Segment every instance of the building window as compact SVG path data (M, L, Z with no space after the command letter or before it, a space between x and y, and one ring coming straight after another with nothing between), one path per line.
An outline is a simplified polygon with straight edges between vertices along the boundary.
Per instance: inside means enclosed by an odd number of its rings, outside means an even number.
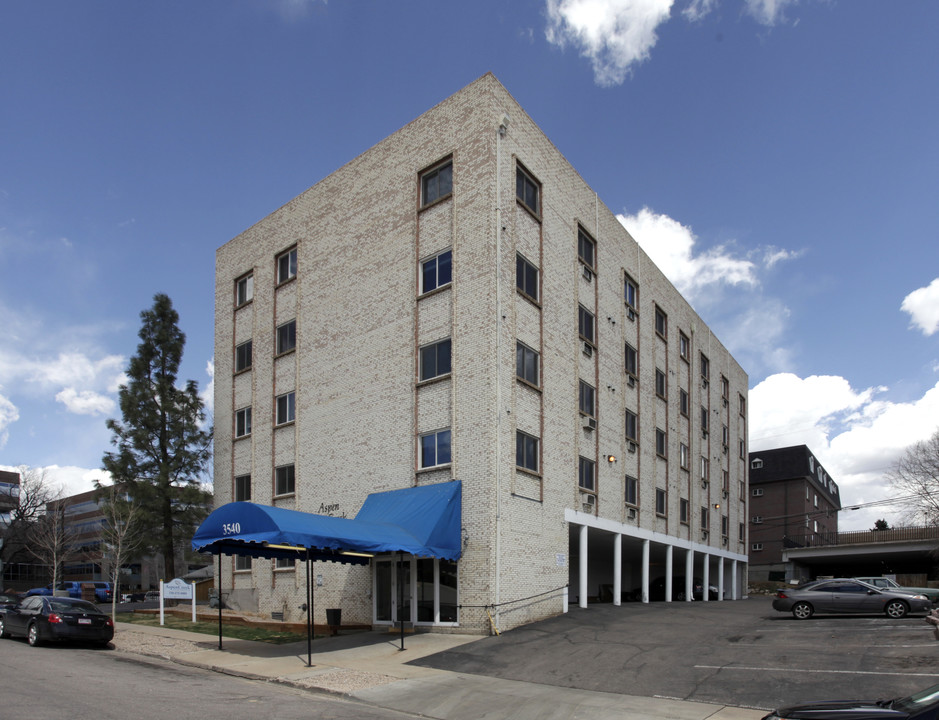
M580 227L578 227L578 257L581 262L593 271L595 271L595 241Z
M539 273L538 268L521 255L517 254L516 279L518 290L526 296L536 302L539 302Z
M722 425L722 444L725 450L729 447L729 427L726 425Z
M538 461L539 457L538 446L539 439L517 430L516 437L516 466L534 472L538 472Z
M680 443L679 450L680 448L679 462L681 469L688 470L689 468L689 447L684 443Z
M753 524L762 524L763 520L762 516L756 515L751 518Z
M705 354L701 353L700 356L700 372L702 379L706 382L709 378L709 360Z
M655 331L662 339L667 341L667 315L663 310L656 305L655 312Z
M721 375L721 395L725 408L729 402L729 380L725 377Z
M296 558L275 558L275 570L294 570L296 565Z
M447 338L419 349L419 380L424 381L437 377L451 374L451 339Z
M729 517L726 515L721 515L721 533L724 538L729 537Z
M274 494L278 496L292 494L295 492L295 467L293 463L275 468L275 492Z
M587 458L581 456L579 459L579 471L578 482L580 489L592 492L595 492L595 462Z
M540 196L540 185L520 165L517 166L516 185L516 192L518 201L522 203L526 208L536 215L540 217L541 213Z
M682 498L680 500L680 510L679 517L680 523L686 525L690 523L690 504L688 499Z
M700 507L700 523L701 529L706 531L709 527L709 509L705 506Z
M704 482L709 480L709 459L705 457L701 457L700 462L701 478Z
M667 436L666 431L656 428L655 434L656 438L656 454L663 458L667 458Z
M745 542L746 532L746 528L744 523L740 522L738 525L738 539L740 543Z
M421 435L420 439L421 461L421 468L428 468L445 465L451 463L451 429L446 429Z
M730 474L729 470L722 470L722 491L729 494Z
M250 473L246 475L242 475L234 477L234 501L251 501L251 478Z
M292 320L276 328L276 354L280 355L294 350L296 346L296 320Z
M297 273L297 249L293 248L277 257L277 285L281 284L296 277Z
M634 442L638 442L638 415L627 409L625 412L625 438Z
M627 475L625 478L625 503L629 506L638 506L638 479Z
M249 340L236 346L235 353L235 372L241 372L251 368L252 364L252 341Z
M745 460L747 455L746 448L746 443L744 439L739 440L739 457L741 460Z
M595 389L587 383L581 380L579 384L579 407L580 413L591 417L595 417Z
M432 203L451 194L452 190L452 160L447 160L421 175L422 207Z
M248 303L253 299L253 274L248 274L235 281L235 306L239 307Z
M235 437L238 438L250 435L252 422L252 410L250 406L236 411L235 416Z
M638 284L626 274L624 282L624 296L625 304L634 311L638 310Z
M753 543L752 546L752 550L755 551L762 551L763 549L763 543Z
M661 488L656 488L655 495L655 511L657 516L666 516L666 491Z
M276 426L295 421L295 392L290 392L276 397Z
M690 340L681 330L679 333L679 353L681 358L687 362L690 362Z
M579 334L581 338L593 344L595 341L595 316L591 312L581 305L579 307Z
M638 377L638 355L636 349L627 343L625 346L625 369L626 373L634 377Z
M738 395L739 411L740 416L746 417L746 398L742 394Z
M667 390L666 376L664 372L657 368L655 369L655 391L657 396L666 400Z
M707 436L709 429L709 419L708 412L706 407L702 406L700 415L701 417L701 424L703 438Z
M236 555L235 558L235 571L250 571L252 568L252 556L246 556Z
M754 458L756 459L751 460L751 469L762 469L763 465L763 461L759 458Z
M689 413L689 393L684 389L680 389L679 393L680 401L679 410L682 416L688 417Z
M447 250L421 262L421 295L432 291L450 284L452 280L452 250Z
M534 350L517 341L517 377L535 386L540 386L540 371L539 354Z

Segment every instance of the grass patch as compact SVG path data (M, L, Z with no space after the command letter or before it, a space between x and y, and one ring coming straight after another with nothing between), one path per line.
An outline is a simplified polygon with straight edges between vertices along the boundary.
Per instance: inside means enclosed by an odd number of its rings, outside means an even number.
M278 644L283 644L304 641L308 639L306 635L283 630L277 630L247 625L222 623L222 630L224 637L241 639ZM163 627L205 634L218 637L218 626L217 622L198 621L194 623L189 619L170 614L165 614ZM159 614L139 613L117 613L116 622L121 622L156 627L160 627Z

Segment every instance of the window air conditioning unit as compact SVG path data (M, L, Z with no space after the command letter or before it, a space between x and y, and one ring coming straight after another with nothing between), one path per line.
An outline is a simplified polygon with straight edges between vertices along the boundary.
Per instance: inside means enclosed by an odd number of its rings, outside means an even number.
M702 438L705 439L708 437L708 431L705 427L703 430L702 428Z
M722 493L722 497L725 499L727 499L729 495L728 491L726 490L725 489Z
M708 480L703 478L702 477L701 484L702 488L707 488L708 484Z
M722 539L722 544L726 546L727 544L728 546L728 538L727 536L723 536Z
M703 376L702 377L702 387L708 387L709 382L707 378Z
M592 513L594 509L595 497L591 495L585 493L581 493L582 508L584 512Z
M637 515L637 512L635 508L631 507L627 509L627 518L630 519L635 519Z
M584 265L582 269L584 279L589 282L592 280L592 273L591 269Z
M701 535L702 540L707 540L709 535L709 531L707 530L702 530Z
M632 307L627 307L627 316L629 320L634 321L636 317L636 313Z
M591 417L583 417L583 429L585 430L592 431L596 429L597 425L596 419Z
M722 400L722 404L725 409L728 405L728 399L725 397L723 397Z
M636 453L637 449L637 443L632 441L631 440L628 444L628 452L633 454Z
M588 357L591 357L593 352L593 348L590 343L584 341L583 346L583 354Z
M627 379L627 383L628 387L633 388L634 388L636 384L636 380L634 376L628 374Z
M728 444L727 446L726 444L722 446L723 455L724 454L728 454L729 450Z

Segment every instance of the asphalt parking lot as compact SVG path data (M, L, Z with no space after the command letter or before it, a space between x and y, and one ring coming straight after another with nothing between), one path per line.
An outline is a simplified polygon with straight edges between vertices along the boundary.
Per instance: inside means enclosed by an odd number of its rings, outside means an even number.
M817 616L801 621L772 609L770 597L756 597L745 600L716 602L592 605L583 610L573 606L568 614L475 642L414 662L441 669L567 687L649 697L662 697L770 709L782 704L820 699L897 697L939 683L939 645L922 615L893 620L880 616Z

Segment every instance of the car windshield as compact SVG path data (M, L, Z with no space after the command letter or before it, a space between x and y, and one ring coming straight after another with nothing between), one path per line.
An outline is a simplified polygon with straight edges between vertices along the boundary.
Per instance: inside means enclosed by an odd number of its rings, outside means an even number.
M86 601L68 602L64 602L61 600L52 600L50 604L52 611L59 613L80 612L94 614L99 614L100 612L96 606Z
M894 709L899 709L909 711L918 709L935 702L939 702L939 685L935 685L931 687L907 697L897 699L891 706Z

